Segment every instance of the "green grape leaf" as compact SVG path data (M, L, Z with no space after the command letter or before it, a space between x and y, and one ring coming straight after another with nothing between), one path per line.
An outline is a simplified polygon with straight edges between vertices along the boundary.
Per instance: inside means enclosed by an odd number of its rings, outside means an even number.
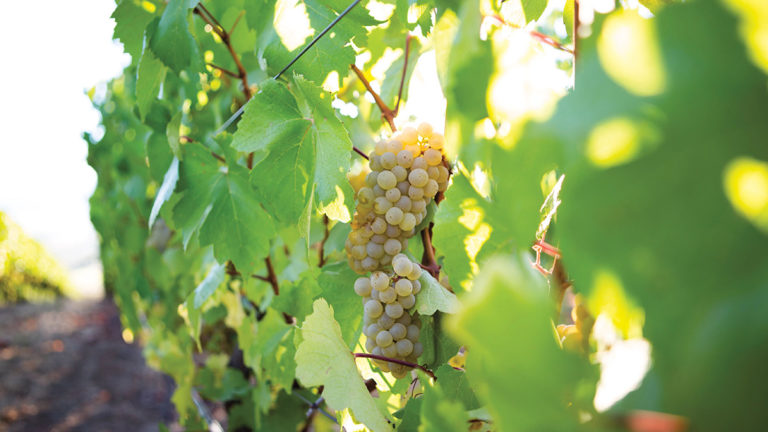
M276 371L273 357L279 354L282 359L286 361L283 366L292 366L293 360L285 357L285 344L286 336L292 331L292 327L286 323L281 314L273 309L268 309L265 315L256 324L251 315L245 320L237 331L239 344L243 351L245 364L252 368L259 378L263 377L262 367L264 363L270 363L270 371ZM291 373L290 370L282 370L281 373ZM280 380L285 382L284 378Z
M433 386L424 385L424 394L422 398L420 424L418 430L420 432L449 432L451 431L462 432L468 429L469 418L466 411L460 402L453 400L447 396L441 387L437 384Z
M486 218L488 204L484 198L478 194L464 174L460 171L453 175L451 187L445 192L445 197L438 209L434 219L435 223L432 241L437 251L444 256L443 269L448 275L451 285L455 290L466 289L473 276L472 266L479 250L483 243L469 240L473 238L483 239L483 233L490 230Z
M149 23L153 19L154 15L144 9L133 1L129 0L124 0L118 4L111 16L115 23L114 37L120 40L126 53L130 54L134 62L138 60L141 55L144 35L144 30Z
M339 325L334 318L333 308L323 299L319 299L314 302L313 308L314 312L306 318L300 329L301 339L296 352L296 376L304 386L324 386L322 394L329 406L337 411L348 407L357 420L363 423L375 432L391 431L391 427L368 392L358 370L354 359L342 337Z
M765 286L767 243L758 221L745 215L746 176L767 177L752 165L768 162L768 147L764 145L768 130L768 101L765 97L765 76L749 58L739 34L739 21L717 2L698 2L687 5L668 5L651 21L631 11L621 11L595 21L592 37L579 40L578 89L561 101L554 116L545 124L530 126L516 148L547 145L558 150L566 176L555 228L570 276L587 299L596 304L600 293L613 290L639 304L645 310L641 333L652 343L654 380L648 380L639 391L652 391L655 384L664 389L657 409L697 419L698 424L723 424L722 412L729 412L728 429L751 430L763 422L753 414L768 396L741 392L754 378L753 359L766 356L766 345L727 348L728 360L702 349L695 341L715 345L750 335L754 342L765 340L761 332L765 324L744 308L741 317L723 320L728 304L741 304ZM619 34L640 42L630 57L616 55L627 48L616 40ZM717 18L719 31L715 35L706 23ZM637 58L654 59L655 66ZM707 46L707 50L696 52L696 46ZM593 310L594 315L611 311ZM709 325L719 322L716 331Z
M164 79L166 72L166 68L163 63L156 58L150 50L145 48L139 61L136 84L136 96L137 104L141 119L144 120L149 111L151 105L158 93L160 86Z
M414 431L418 430L421 419L420 417L423 398L409 398L405 406L402 410L395 413L395 416L401 414L402 421L398 426L397 430L404 432Z
M354 282L359 276L350 269L346 262L330 264L324 266L318 280L322 292L321 296L333 307L335 317L344 324L342 331L342 335L349 348L353 349L359 339L362 330L363 314L363 309L358 296L354 295L352 289Z
M193 57L199 56L196 42L188 27L188 18L190 6L188 0L170 0L166 6L160 19L157 29L152 36L149 43L151 49L160 60L177 74L193 64Z
M432 275L423 270L420 279L422 290L417 294L415 308L420 315L431 315L438 311L449 313L455 313L458 309L459 303L455 295L442 286Z
M547 0L521 0L521 4L525 15L526 21L531 22L539 19L546 8L547 4Z
M437 378L436 385L440 388L447 399L452 401L456 400L461 402L465 410L471 410L479 408L480 404L472 389L464 371L457 370L447 364L443 364L434 372Z
M174 208L174 220L187 239L199 231L200 246L213 245L215 258L220 262L231 260L240 272L248 275L269 252L269 241L273 234L272 221L261 207L248 180L247 169L237 164L219 165L205 147L196 143L189 143L184 146L185 160L180 164L179 183L176 190L183 194Z
M151 228L154 224L159 213L164 204L169 200L172 195L177 183L179 174L179 160L174 157L163 179L163 181L154 200L148 221L148 228Z
M486 404L494 419L494 425L500 430L572 430L579 425L577 413L554 401L568 401L582 375L584 365L572 359L559 347L551 322L551 307L546 280L531 268L527 257L513 259L497 258L488 262L481 270L471 292L464 296L462 309L447 321L447 330L462 344L472 348L466 366L467 376L481 400Z
M182 160L181 144L180 140L182 120L183 113L179 110L171 119L166 126L166 136L167 136L169 145L175 157Z
M313 189L317 195L317 204L321 209L337 201L346 209L347 218L351 213L354 193L346 178L350 163L352 144L346 130L336 116L330 104L331 96L301 77L296 75L292 92L282 83L271 80L262 83L260 90L248 104L233 141L233 147L244 152L260 152L263 156L253 169L251 178L266 208L288 226L296 224L304 216L311 201Z
M197 286L193 292L194 296L194 308L198 309L213 293L221 284L225 278L225 264L216 263L209 271L204 280Z
M575 0L567 0L564 6L563 15L563 22L565 26L568 37L569 35L572 39L574 36L574 22L575 4Z

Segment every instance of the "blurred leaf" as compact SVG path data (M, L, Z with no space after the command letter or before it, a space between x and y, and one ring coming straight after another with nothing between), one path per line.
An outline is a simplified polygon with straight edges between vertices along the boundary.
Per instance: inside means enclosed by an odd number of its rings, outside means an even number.
M136 85L136 92L137 104L141 119L144 120L149 111L151 105L157 95L166 73L166 67L154 56L150 50L145 48L139 61L138 71Z
M463 309L448 321L447 327L457 340L469 348L466 367L467 375L477 394L489 409L499 430L567 430L576 428L578 424L577 413L566 408L572 400L577 382L582 377L584 365L570 358L558 346L551 321L551 306L545 279L533 270L525 258L505 259L498 258L485 264L474 285L473 291L464 296Z
M216 263L209 271L205 278L194 290L194 308L199 309L202 305L213 293L224 280L225 276L225 264Z

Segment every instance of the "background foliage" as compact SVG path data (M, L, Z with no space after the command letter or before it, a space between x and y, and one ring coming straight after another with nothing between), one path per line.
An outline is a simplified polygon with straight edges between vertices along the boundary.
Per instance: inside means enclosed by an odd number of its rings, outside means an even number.
M62 294L72 294L72 289L65 271L57 262L40 244L25 234L21 228L4 213L0 211L0 304L27 301L52 300Z
M121 308L123 324L143 342L149 363L172 376L178 385L173 397L182 424L191 430L205 429L212 420L195 402L225 403L229 430L326 430L338 422L351 430L355 421L375 430L602 430L630 430L639 418L663 423L668 430L751 430L765 422L767 321L768 145L764 22L754 18L768 13L759 1L699 1L684 5L644 2L657 16L643 19L632 6L593 16L576 44L575 87L554 106L562 91L531 78L549 94L542 106L522 111L515 109L509 84L522 77L517 65L545 52L545 71L569 71L573 63L573 1L545 13L546 1L387 1L382 15L359 5L278 79L272 79L321 29L349 5L342 1L120 1L115 9L116 35L134 61L95 103L103 116L104 136L85 136L99 181L91 201L93 222L99 232L106 283ZM410 80L417 59L433 55L445 101L445 136L454 167L452 184L434 216L433 241L445 275L459 300L426 274L418 308L424 316L422 363L438 380L417 372L418 384L395 379L350 354L361 351L362 306L352 290L355 274L347 267L343 247L354 205L354 190L348 179L364 169L352 146L369 153L375 139L390 132L348 65L355 63L379 88L385 104L394 107L409 33L412 38L405 77ZM639 387L607 411L594 408L595 390L611 346L643 338L650 342L652 365ZM532 269L531 244L556 244L562 257L548 278ZM611 344L591 332L595 317L615 332ZM533 46L527 56L516 54L511 43L521 35ZM245 103L240 120L218 135L215 130ZM557 311L570 280L578 297ZM577 331L556 338L555 323ZM422 245L412 240L409 253L421 257ZM662 417L637 410L671 413L682 417ZM375 379L374 397L363 379Z

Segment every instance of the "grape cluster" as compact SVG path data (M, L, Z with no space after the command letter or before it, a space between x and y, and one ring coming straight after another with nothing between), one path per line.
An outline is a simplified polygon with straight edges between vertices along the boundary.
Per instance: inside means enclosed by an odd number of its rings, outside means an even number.
M443 155L444 138L441 134L434 132L429 124L423 123L416 128L407 127L390 139L378 142L370 156L370 171L365 180L365 184L357 193L358 204L352 223L352 229L346 241L346 249L350 266L355 272L362 274L382 268L391 264L393 258L407 248L407 240L415 234L414 229L427 216L427 207L437 194L446 190L450 174L447 163Z
M367 337L366 350L372 354L408 361L414 364L423 351L422 344L418 342L421 324L418 315L410 312L416 302L415 296L422 289L419 280L421 273L421 267L403 254L397 254L392 260L393 271L388 272L380 271L373 272L370 277L361 277L356 280L354 286L355 292L362 297L364 309L364 333ZM407 373L407 368L400 364L379 360L373 360L384 372L390 371L396 378L403 378Z

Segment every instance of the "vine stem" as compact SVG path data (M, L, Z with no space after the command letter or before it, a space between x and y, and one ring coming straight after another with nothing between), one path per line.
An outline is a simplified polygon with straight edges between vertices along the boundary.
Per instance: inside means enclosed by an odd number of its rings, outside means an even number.
M437 379L433 372L427 368L423 366L403 360L395 359L380 355L364 353L353 353L355 358L366 358L373 359L390 362L398 364L412 368L416 368L421 370L433 379Z
M532 30L527 33L534 38L544 43L564 52L574 55L574 51L555 40L549 36L544 34L537 31ZM499 23L513 28L523 30L520 26L507 22L504 18L499 15L495 14L488 16L499 22Z
M211 26L213 30L220 38L227 48L236 65L238 72L235 76L241 80L246 101L250 99L252 95L247 76L247 72L235 50L232 44L230 35L210 12L202 3L198 3L194 8L194 12L200 16L207 24ZM234 30L234 24L231 30ZM222 69L217 67L217 69Z
M434 246L432 244L431 238L433 223L430 223L428 227L426 227L421 231L421 235L424 251L423 253L421 267L429 272L436 280L439 276L440 267L436 259Z
M406 75L407 71L408 64L410 52L410 44L413 37L409 32L406 36L406 41L405 45L403 69L401 74L401 78L399 86L397 102L396 101L394 112L395 116L398 114Z
M362 157L367 160L369 160L369 157L365 153L355 146L353 146L353 151L355 152Z
M326 262L324 254L324 246L329 236L329 219L327 215L323 215L324 232L324 236L319 244L318 250L318 254L319 258L318 267L323 267Z
M393 110L391 110L372 87L370 83L361 70L356 65L352 64L351 68L361 81L367 90L373 97L382 114L382 116L387 122L393 132L397 130L394 121L396 114Z

